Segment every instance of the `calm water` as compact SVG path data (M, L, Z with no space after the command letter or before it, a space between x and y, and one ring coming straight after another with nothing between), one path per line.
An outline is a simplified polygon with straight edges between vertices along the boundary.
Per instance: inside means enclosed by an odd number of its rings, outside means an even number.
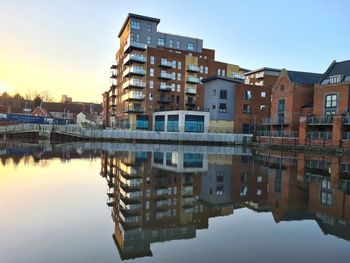
M47 145L36 146L0 145L0 262L120 262L124 260L139 262L350 262L350 158L344 157L262 151L252 153L250 149L213 148L209 147L103 144L70 144L53 146Z

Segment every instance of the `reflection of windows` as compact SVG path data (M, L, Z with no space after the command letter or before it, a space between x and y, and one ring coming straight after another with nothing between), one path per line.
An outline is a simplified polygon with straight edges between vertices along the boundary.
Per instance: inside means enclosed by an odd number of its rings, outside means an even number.
M281 193L282 181L282 170L277 168L276 173L274 180L274 189L276 193Z
M248 175L247 173L241 173L240 175L241 183L247 183Z
M341 76L340 75L336 75L334 76L330 76L330 82L331 84L338 83L341 81Z
M243 113L245 113L250 114L251 112L251 105L247 104L244 104L243 107Z
M163 46L165 45L165 41L164 38L158 38L158 45Z
M216 176L218 177L215 179L217 179L217 183L223 183L224 179L224 175L221 174Z
M240 196L246 196L247 194L248 187L246 186L242 186L240 190Z
M190 50L194 50L194 43L190 42L188 42L187 45L187 49Z
M332 206L333 198L333 190L330 184L330 181L324 180L323 180L321 184L320 198L321 204L329 206Z
M131 28L133 29L140 30L141 28L141 23L137 21L133 21L132 19L131 24Z

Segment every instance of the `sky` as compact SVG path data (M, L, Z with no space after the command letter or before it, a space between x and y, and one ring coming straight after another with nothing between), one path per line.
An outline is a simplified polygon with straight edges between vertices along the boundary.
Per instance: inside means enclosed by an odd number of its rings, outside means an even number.
M159 31L204 39L204 47L216 50L216 60L239 65L244 68L253 69L264 67L285 68L295 70L323 73L333 60L341 61L350 59L350 1L299 0L287 1L267 0L263 1L253 0L218 0L214 1L180 0L174 1L156 0L0 0L0 93L5 92L26 94L28 90L37 91L48 91L57 100L64 94L71 96L74 101L86 101L101 102L102 98L101 93L109 88L109 69L119 45L117 34L129 12L160 18Z

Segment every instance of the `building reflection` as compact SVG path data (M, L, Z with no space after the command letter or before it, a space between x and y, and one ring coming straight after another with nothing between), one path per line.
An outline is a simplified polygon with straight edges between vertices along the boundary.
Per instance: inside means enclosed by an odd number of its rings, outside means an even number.
M130 259L139 257L152 256L151 244L171 240L196 238L196 230L209 228L209 218L233 214L235 210L245 207L258 212L271 212L275 222L301 220L315 220L323 232L350 241L350 158L296 153L285 153L269 151L259 151L252 155L235 155L171 152L120 152L111 154L106 152L102 154L101 175L106 178L109 189L107 194L109 198L108 203L112 208L112 217L115 223L113 238L118 249L121 259Z

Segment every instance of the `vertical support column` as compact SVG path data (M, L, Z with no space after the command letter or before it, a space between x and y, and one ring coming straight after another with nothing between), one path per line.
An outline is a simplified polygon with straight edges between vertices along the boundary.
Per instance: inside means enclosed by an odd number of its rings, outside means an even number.
M185 113L183 111L179 111L179 132L185 132Z
M306 145L307 131L307 117L305 116L301 116L299 120L299 144L302 145Z
M332 134L332 146L337 147L337 148L341 147L342 133L342 116L340 115L337 115L333 116Z
M334 188L337 188L340 180L340 158L337 156L335 156L331 158L330 171L331 182L331 186Z

